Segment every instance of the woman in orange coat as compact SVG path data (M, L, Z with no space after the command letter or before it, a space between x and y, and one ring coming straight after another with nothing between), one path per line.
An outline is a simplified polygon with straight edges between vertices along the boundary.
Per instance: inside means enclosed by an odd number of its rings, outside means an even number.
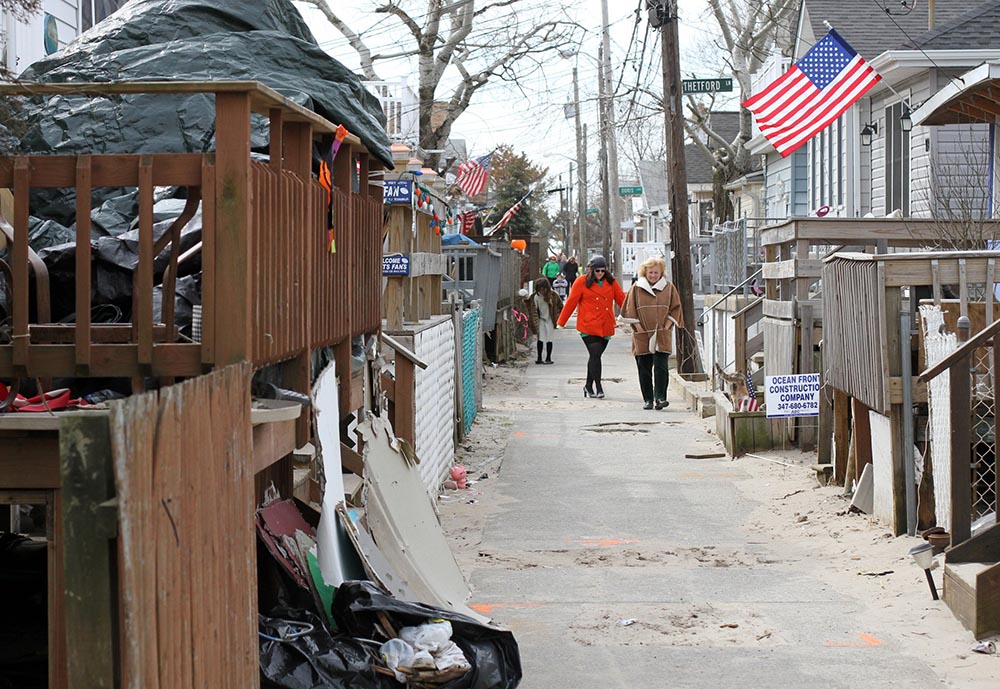
M626 297L620 285L608 271L605 257L595 256L588 264L587 272L575 280L556 324L562 328L577 309L577 328L589 353L586 384L584 390L584 397L604 398L601 358L615 329L616 321L614 311L614 303L621 307Z

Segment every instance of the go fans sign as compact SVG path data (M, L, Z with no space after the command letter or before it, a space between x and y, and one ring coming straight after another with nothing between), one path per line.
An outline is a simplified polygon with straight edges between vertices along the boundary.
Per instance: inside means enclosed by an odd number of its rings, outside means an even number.
M765 376L765 390L766 412L768 418L798 417L819 416L819 396L820 382L818 373L809 374Z

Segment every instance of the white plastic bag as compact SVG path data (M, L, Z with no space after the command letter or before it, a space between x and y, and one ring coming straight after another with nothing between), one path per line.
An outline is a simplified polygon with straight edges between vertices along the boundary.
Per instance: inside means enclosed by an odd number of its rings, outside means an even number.
M413 627L402 628L399 632L399 637L412 646L415 651L425 650L433 654L442 649L446 648L451 641L452 629L450 622L442 620L436 622L432 622Z
M397 680L406 684L408 677L397 670L400 665L411 668L414 656L414 650L408 642L398 638L387 640L379 649L379 655L388 668L393 672Z

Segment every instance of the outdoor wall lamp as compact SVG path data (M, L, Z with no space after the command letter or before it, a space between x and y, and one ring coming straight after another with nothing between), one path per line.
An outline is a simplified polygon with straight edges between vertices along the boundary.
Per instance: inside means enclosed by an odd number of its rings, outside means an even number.
M933 563L933 553L934 547L931 543L926 543L913 548L908 552L913 558L917 565L921 567L925 572L926 578L934 600L938 600L939 598L930 569Z
M902 131L907 132L912 130L913 125L910 108L904 105L902 114L900 118L900 126Z
M878 127L877 123L870 123L866 124L860 134L862 146L871 146L873 137L878 132Z

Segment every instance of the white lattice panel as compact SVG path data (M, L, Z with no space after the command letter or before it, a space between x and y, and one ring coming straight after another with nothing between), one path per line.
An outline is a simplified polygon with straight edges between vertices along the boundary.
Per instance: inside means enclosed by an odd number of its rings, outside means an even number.
M421 331L414 337L414 350L418 357L429 364L427 369L415 369L415 448L420 461L420 474L429 493L434 494L451 466L454 457L455 391L455 338L453 322L449 319L436 326Z

